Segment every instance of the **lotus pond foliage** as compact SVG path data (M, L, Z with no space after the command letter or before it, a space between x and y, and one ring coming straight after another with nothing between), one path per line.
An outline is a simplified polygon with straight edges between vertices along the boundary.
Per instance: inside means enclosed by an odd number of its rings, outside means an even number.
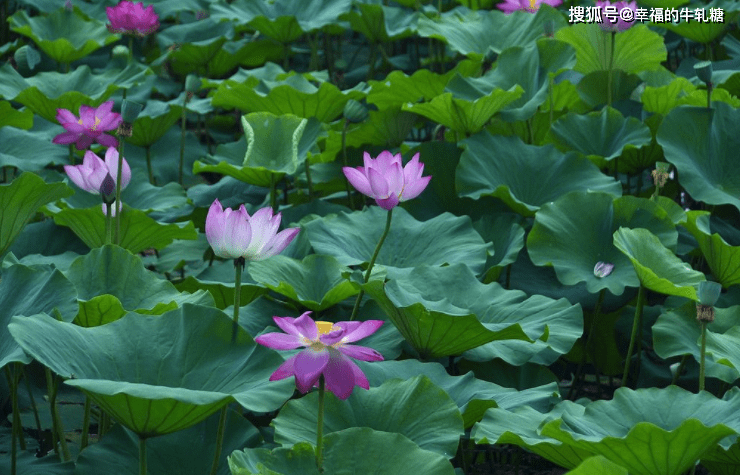
M92 475L440 474L531 473L609 475L731 474L740 472L740 200L740 3L732 0L608 1L578 0L12 0L0 3L0 364L0 474Z

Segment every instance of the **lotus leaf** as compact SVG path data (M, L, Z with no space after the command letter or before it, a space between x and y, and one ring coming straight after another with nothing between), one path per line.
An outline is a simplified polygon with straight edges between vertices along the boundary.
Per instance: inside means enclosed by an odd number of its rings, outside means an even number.
M33 125L33 113L27 109L20 111L13 108L10 102L6 101L0 101L0 128L8 126L15 127L21 129L30 129Z
M698 242L701 250L713 275L725 288L740 283L740 246L730 246L721 235L712 231L709 212L699 211L688 212L688 219L685 226Z

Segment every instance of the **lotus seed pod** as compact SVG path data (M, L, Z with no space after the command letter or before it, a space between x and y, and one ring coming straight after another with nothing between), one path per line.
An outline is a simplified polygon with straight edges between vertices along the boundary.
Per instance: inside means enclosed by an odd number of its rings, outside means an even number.
M700 80L707 84L712 83L712 77L713 69L711 61L703 61L694 65L696 73Z

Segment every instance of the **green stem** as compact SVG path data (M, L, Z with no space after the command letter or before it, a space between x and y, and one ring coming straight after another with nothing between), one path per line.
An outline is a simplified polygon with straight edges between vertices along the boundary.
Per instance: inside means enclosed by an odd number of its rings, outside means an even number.
M112 204L108 203L105 203L106 209L107 210L105 219L106 233L106 239L105 244L112 244L112 227L111 223L112 217L111 215L112 211Z
M346 143L346 137L348 129L349 124L349 120L345 119L342 134L341 140L341 144L343 156L343 163L346 168L348 165ZM352 197L350 185L348 180L345 175L345 184L349 205L351 210L355 210L354 203Z
M386 223L384 231L376 247L364 277L364 283L368 283L372 269L382 246L389 232L392 219L392 213L393 209L388 210ZM349 320L352 321L356 318L361 301L364 295L364 290L360 290L353 309L351 316Z
M594 309L582 357L577 368L576 374L567 397L569 400L575 393L576 387L580 379L581 374L586 361L594 332L594 327L599 315L605 296L606 289L602 289L599 294L596 305Z
M47 367L47 384L51 379L53 389L49 401L52 418L54 425L56 429L59 443L62 452L61 461L65 462L71 459L71 456L67 444L61 419L56 408L56 399L58 392L58 385L59 379L51 374L50 370Z
M308 158L304 161L305 165L308 190L309 198L312 202L313 198L313 194L312 181L310 170L310 164ZM286 195L287 197L287 192Z
M151 159L151 146L146 146L145 149L146 155L146 159L148 175L149 180L150 184L154 185L155 181L153 175L153 171Z
M141 437L139 439L139 475L147 475L147 460L146 439Z
M185 91L183 102L181 117L181 130L180 153L179 161L178 182L182 187L183 181L184 153L185 147L186 123L186 108L188 101L188 93L189 92Z
M702 320L701 325L701 336L700 359L699 388L699 391L703 391L705 388L705 367L706 345L706 338L707 322Z
M713 89L713 85L711 82L707 84L707 108L710 109L711 109L711 97Z
M223 443L226 421L227 416L228 404L226 404L222 409L220 414L218 431L217 433L216 448L214 458L211 469L210 475L216 475L218 471L219 463L220 456L222 451Z
M83 419L82 436L81 434L80 451L81 451L88 445L89 433L90 416L91 408L91 402L90 398L86 395L85 401Z
M23 367L24 375L24 380L25 384L29 397L35 420L39 441L41 441L41 437L42 431L41 426L40 419L36 403L30 385L29 380L25 372L25 367Z
M643 308L645 297L645 290L644 286L640 285L637 298L637 306L636 306L630 342L626 358L621 385L621 387L625 387L627 383L627 379L629 375L629 370L632 357L639 328L641 325Z
M551 129L554 118L554 90L553 92L554 80L550 75L548 85L549 107L549 123Z
M116 182L116 202L114 203L116 215L116 221L115 244L120 246L120 217L122 209L121 192L122 168L124 156L124 137L119 136L119 151Z
M56 454L59 455L58 439L57 435L58 433L58 429L55 414L55 408L53 404L50 404L50 412L52 424L52 432L51 430L53 448ZM47 387L48 398L50 402L56 399L55 390L53 382L53 378L50 369L47 367L45 367L45 372Z
M612 104L612 85L613 65L615 45L616 32L610 32L610 45L609 66L608 71L607 94L607 104L610 108Z
M133 61L133 36L129 36L129 50L128 61L130 65ZM124 91L125 93L125 88Z
M232 343L236 342L236 338L239 324L238 324L240 304L241 275L245 265L245 257L240 257L234 260L235 274L235 284L234 303L233 316L232 339Z
M323 472L322 462L323 464L323 424L324 408L325 386L325 382L323 374L319 377L318 407L317 436L316 457L316 461L319 472Z
M271 174L270 179L271 183L270 188L270 206L272 209L274 214L277 210L276 187L276 182L274 174Z
M20 417L17 398L17 384L16 371L10 371L10 365L6 365L5 368L6 374L10 388L12 404L12 425L11 448L11 474L16 475L17 451L17 446L16 441L22 441L22 430L20 426Z

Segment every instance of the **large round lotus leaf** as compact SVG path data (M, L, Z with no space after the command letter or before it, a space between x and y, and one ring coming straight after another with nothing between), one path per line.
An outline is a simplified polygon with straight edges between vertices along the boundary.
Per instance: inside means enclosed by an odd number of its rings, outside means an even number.
M621 195L621 184L601 173L596 166L588 160L573 153L563 154L552 146L539 147L525 144L517 137L505 137L484 131L461 141L461 145L465 148L456 173L455 185L459 195L476 199L485 196L494 196L502 200L515 211L526 216L532 216L542 206L571 191L580 190L600 191L616 196Z
M403 361L357 362L368 379L371 387L379 386L389 379L407 380L421 374L427 377L437 386L443 389L455 402L463 415L465 427L469 428L482 417L486 410L493 407L499 407L509 410L522 406L528 407L538 411L550 410L552 398L558 394L557 384L553 383L520 391L475 378L473 373L469 372L462 376L451 376L440 363L423 363L415 359L408 359Z
M495 303L488 299L492 287L499 284L482 285L465 264L457 264L440 268L423 265L416 267L405 277L387 282L374 281L363 286L368 294L376 301L409 343L425 358L432 358L457 355L483 344L496 340L518 339L532 342L517 322L504 322L489 329L482 325L475 313L483 314Z
M549 140L555 144L559 149L566 151L574 150L590 157L597 157L608 161L620 156L626 147L642 147L650 144L652 137L649 127L633 117L624 118L618 110L606 107L600 111L583 115L574 113L570 113L558 119L553 125L549 133Z
M202 289L210 292L214 299L216 307L222 310L234 305L235 281L235 272L232 260L219 262L215 261L196 276L189 276L175 285L179 291L192 292ZM249 274L249 268L256 262L250 262L242 273L240 289L240 301L242 306L269 292L269 289L255 282ZM200 247L196 252L200 254L197 258L202 260L204 252ZM181 250L175 250L176 255L181 256Z
M444 456L449 459L455 455L463 429L463 421L457 406L446 392L432 383L430 379L422 375L404 381L393 379L376 388L371 387L369 391L355 390L349 399L342 401L331 394L327 395L324 404L324 435L353 427L367 427L380 431L403 434L421 448ZM275 441L285 446L303 442L316 442L316 409L318 405L318 392L313 392L305 397L288 402L271 424L275 429Z
M630 73L638 73L658 69L667 57L667 53L663 38L658 34L652 31L645 25L636 25L626 30L621 32L615 36L614 54L612 65L613 70L620 70ZM611 33L604 32L597 24L578 23L559 30L555 33L555 37L570 44L575 48L577 60L575 71L586 74L596 71L605 71L609 69L611 48Z
M195 426L184 430L152 439L147 441L147 458L148 472L154 474L202 475L210 472L211 465L213 461L220 415L214 414ZM76 461L75 475L98 475L102 473L114 473L118 475L139 475L139 437L121 425L115 425L101 440L82 451ZM227 416L218 475L230 475L226 458L232 452L246 447L259 445L261 437L256 428L237 412L229 410Z
M11 334L27 353L56 373L68 379L66 383L81 389L114 418L141 437L150 437L182 430L201 421L224 405L235 399L246 408L258 412L267 412L277 409L292 393L295 384L291 381L269 382L269 375L283 360L277 353L259 345L245 332L239 330L236 341L232 342L232 322L222 311L213 308L189 305L157 317L131 314L107 325L89 328L61 322L42 314L31 317L15 317L9 326Z
M710 204L731 204L740 210L740 169L736 165L736 156L734 152L740 147L740 111L724 103L715 103L714 108L708 111L706 107L676 107L664 118L656 137L659 144L663 147L666 160L677 167L681 184L694 199Z
M720 333L707 331L706 340L706 351L712 355L713 359L719 363L732 367L736 370L740 370L740 358L737 356L740 349L740 326L733 326L723 333Z
M85 57L94 51L119 39L119 35L110 33L103 22L87 18L78 10L70 11L65 8L57 10L46 16L29 17L25 10L19 10L9 18L10 28L14 31L30 38L36 43L39 48L55 61L67 64Z
M324 437L323 475L365 475L370 473L376 475L396 475L400 473L434 475L454 475L455 471L447 458L420 448L402 434L377 431L366 427L358 427L332 433ZM241 452L234 452L228 459L232 475L320 475L316 466L315 447L307 443L299 443L290 448L278 448L271 451L264 449L246 449Z
M489 252L489 257L486 263L488 269L485 283L497 280L503 267L515 262L518 254L524 246L525 229L521 224L521 217L513 214L500 214L495 216L487 214L473 224L475 228L483 238L492 242L493 250Z
M736 440L734 444L727 449L719 445L705 453L701 460L701 464L709 470L712 475L737 475L740 471L740 446ZM733 439L737 437L730 437Z
M692 41L707 44L722 36L736 20L740 12L740 5L736 2L732 0L714 0L701 5L707 18L710 18L710 10L719 9L722 13L722 21L681 21L676 23L666 22L656 22L654 26L664 28Z
M268 260L250 263L248 270L251 276L258 282L265 284L268 288L297 302L313 311L322 311L336 304L357 293L356 289L350 281L343 277L343 273L350 273L349 268L342 266L334 257L323 255L310 255L300 261L283 256L276 256Z
M0 128L7 126L9 126L20 129L30 129L33 125L33 112L25 108L23 111L16 110L9 101L0 101Z
M700 360L700 347L701 327L696 318L697 314L695 302L691 302L678 308L666 312L660 315L652 328L654 350L662 359L686 355L691 355L698 363ZM706 376L720 379L728 383L732 383L740 376L740 372L734 367L718 362L723 359L727 360L725 351L719 351L715 354L709 351L705 357ZM707 326L707 335L723 335L740 322L740 306L735 306L728 308L715 308L715 320Z
M560 282L569 286L585 281L587 290L593 294L607 288L613 295L622 295L625 286L638 287L640 283L630 260L613 245L613 233L621 227L644 228L656 234L662 243L670 248L675 248L677 241L677 232L667 213L658 205L648 199L626 196L615 199L606 193L572 192L551 203L544 205L537 214L527 241L527 249L532 262L537 266L552 265ZM594 268L600 262L614 264L611 274L602 278L595 275Z
M706 391L694 394L675 386L660 389L656 388L633 390L621 388L616 391L612 400L599 400L588 405L582 415L563 414L560 419L552 421L541 427L542 434L559 440L568 445L603 456L627 469L631 475L680 475L693 466L701 456L730 434L736 434L740 426L740 393L736 391L721 401Z
M706 280L703 273L694 270L671 251L664 246L656 236L646 229L635 229L621 228L614 233L614 245L626 255L632 263L642 285L650 290L668 295L680 296L698 301L697 290L699 283Z
M168 27L156 35L157 42L163 51L171 48L167 59L188 66L193 70L200 66L205 65L218 51L226 41L234 37L234 24L230 22L220 22L211 17L207 17L196 22L180 24Z
M568 473L568 475L591 475L595 474L604 475L628 475L627 469L615 463L604 457L599 455L590 457L582 462L578 467Z
M67 278L77 287L80 304L84 306L96 297L108 294L119 300L122 309L145 314L161 314L187 302L206 305L212 304L213 300L207 291L200 290L192 294L178 292L169 281L163 280L146 270L140 258L119 247L112 245L108 245L95 249L90 253L75 260L66 273ZM101 305L105 303L98 299L87 307L85 314L92 318L91 322L98 322L102 320L94 309L105 310ZM121 318L124 314L119 312L116 318ZM105 313L110 319L110 314L106 311Z
M348 21L352 30L361 34L372 43L384 43L408 37L415 33L419 14L399 7L382 5L378 2L353 2L356 8L338 17L343 21Z
M316 87L301 75L293 75L282 81L266 80L256 81L252 78L241 84L230 79L221 83L212 98L213 107L223 107L227 109L237 108L245 112L267 112L277 115L289 114L308 119L313 118L324 123L333 121L341 115L345 104L349 99L360 100L366 95L358 88L342 91L330 82L323 82L320 86Z
M377 258L376 265L384 266L392 279L408 273L411 268L425 264L432 266L451 265L464 262L476 275L483 270L488 246L474 229L468 217L455 217L447 212L425 222L418 222L402 208L396 207L393 211L391 227ZM347 266L364 264L369 261L383 232L387 211L374 205L361 211L330 216L308 222L304 226L310 242L316 252L333 256L343 265Z
M3 270L0 282L0 368L12 362L30 363L30 359L17 344L8 331L7 326L13 316L28 316L40 313L51 313L56 310L64 321L72 321L77 311L76 296L76 291L74 287L64 276L61 272L45 267L38 266L30 267L17 264Z
M432 18L421 16L418 22L419 36L435 38L445 42L454 50L475 60L480 60L492 50L498 54L512 46L526 46L535 42L542 34L545 22L552 21L557 29L564 27L567 23L562 15L548 5L541 5L536 14L518 10L509 16L498 10L483 10L473 11L459 7Z
M41 206L73 194L73 190L62 183L47 184L39 176L29 172L25 172L8 184L0 185L0 230L0 258L3 257L25 225L36 213Z
M563 401L547 413L540 412L528 406L521 406L510 412L504 408L493 408L488 410L481 421L475 424L471 433L471 438L478 444L513 444L531 451L556 464L566 468L574 468L587 458L592 455L592 452L565 444L551 437L545 436L540 433L539 428L545 422L560 418L564 412L573 413L576 417L582 415L585 407L568 401Z
M124 205L120 220L120 246L133 253L138 253L146 249L162 249L177 239L195 239L197 235L192 220L185 223L162 224L147 216L143 211ZM56 224L69 227L91 250L106 244L105 216L102 210L102 204L92 208L84 209L67 208L55 213L53 217ZM112 223L112 233L115 234L115 223Z
M134 145L141 147L150 146L160 139L181 117L182 108L161 101L153 100L149 100L146 105L137 118L133 125L133 135L127 141Z
M518 84L507 89L491 88L482 89L475 79L456 75L448 84L445 92L435 97L430 102L403 104L402 110L418 114L447 127L456 132L468 135L478 132L487 124L494 115L521 97L524 91Z
M0 128L0 141L3 145L0 155L0 167L14 167L22 171L39 172L49 165L69 165L69 150L51 142L52 137L48 137L38 131L31 131L21 130L14 127ZM0 118L4 112L0 110Z
M710 221L710 213L705 211L691 211L687 214L688 218L685 226L697 241L704 257L713 275L725 288L740 283L740 246L730 246L720 234L712 232Z

